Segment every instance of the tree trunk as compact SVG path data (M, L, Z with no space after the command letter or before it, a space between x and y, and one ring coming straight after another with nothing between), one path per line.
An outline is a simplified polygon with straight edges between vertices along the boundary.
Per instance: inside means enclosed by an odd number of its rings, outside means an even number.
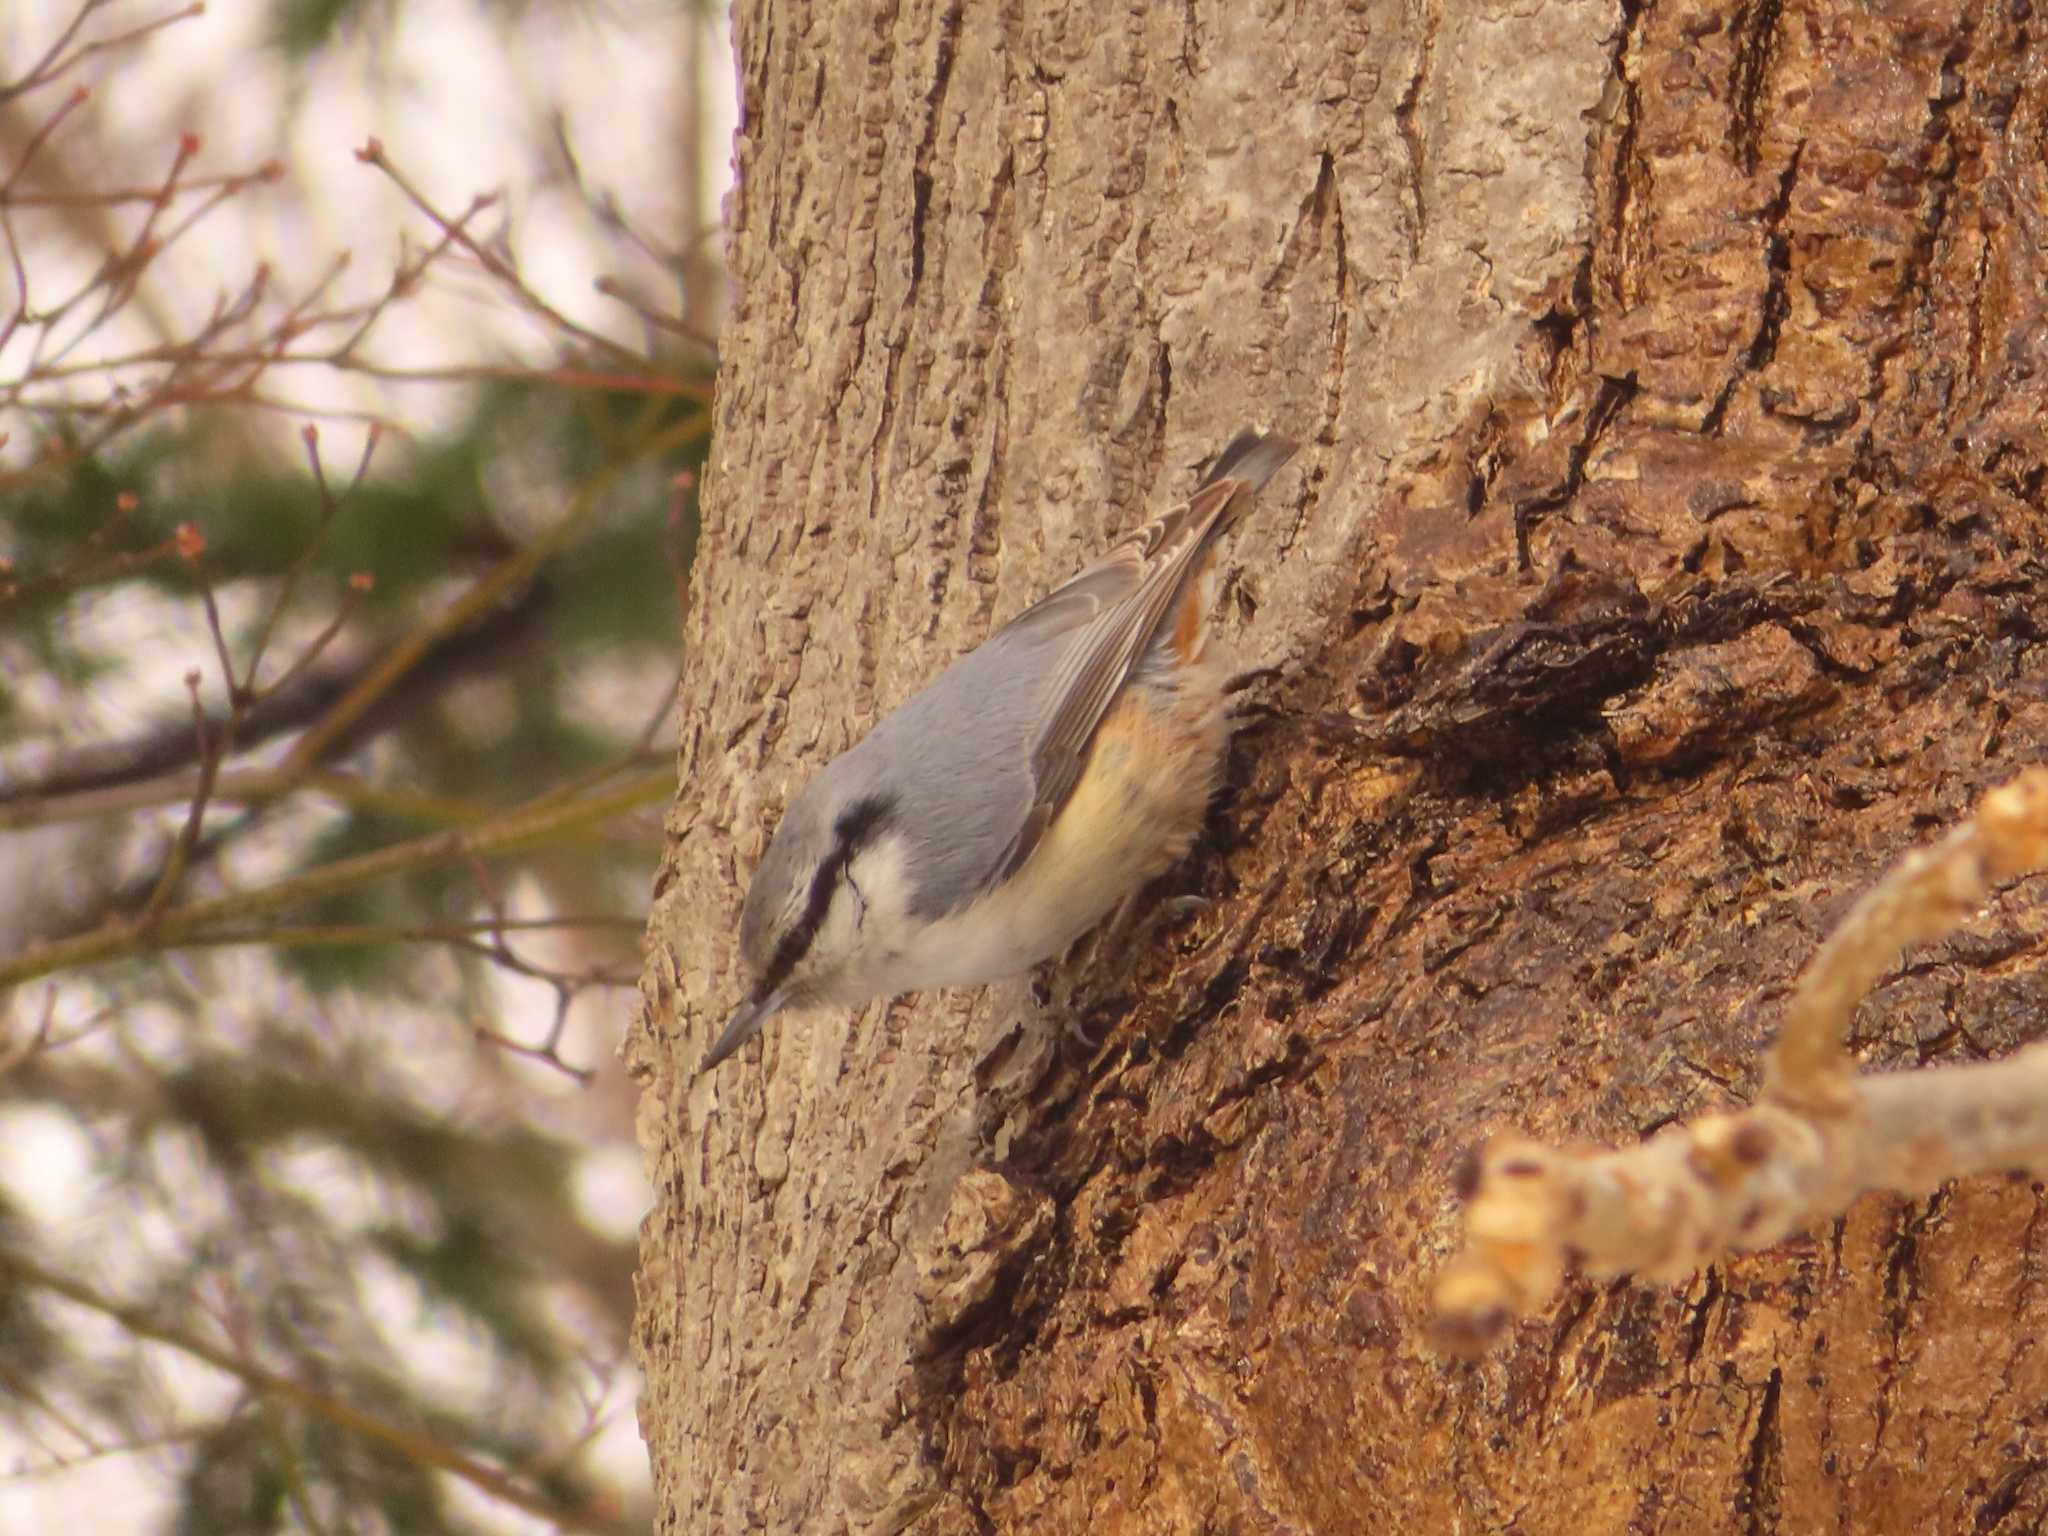
M658 1201L645 1226L639 1341L664 1531L2022 1532L2048 1518L2048 1234L2039 1187L1977 1180L1919 1202L1871 1196L1832 1229L1668 1287L1577 1284L1476 1366L1446 1360L1427 1337L1429 1282L1457 1240L1460 1160L1497 1129L1623 1144L1673 1118L1747 1102L1786 989L1831 922L1878 871L2048 742L2041 598L2048 517L2048 31L2026 0L1707 3L1010 5L761 0L736 18L744 113L731 232L735 286L690 622L679 795L652 924L643 1016L628 1041ZM1207 837L1177 880L1212 903L1137 950L1133 966L771 1022L763 1043L702 1080L695 1063L739 995L737 907L777 814L808 776L942 664L1171 498L1247 419L1307 445L1226 547L1225 643L1264 677ZM2039 884L1896 974L1863 1015L1862 1058L1886 1067L1994 1057L2040 1031ZM1092 1056L1057 1043L1070 1006L1103 1041Z

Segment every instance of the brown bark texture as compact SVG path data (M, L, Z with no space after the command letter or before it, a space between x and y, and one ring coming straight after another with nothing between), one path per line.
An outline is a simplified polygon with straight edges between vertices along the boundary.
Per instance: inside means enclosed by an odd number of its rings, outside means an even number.
M644 1084L643 1138L656 1187L640 1278L643 1415L668 1532L2027 1532L2048 1516L2048 1223L2037 1185L1971 1180L1919 1201L1869 1196L1829 1229L1670 1287L1578 1284L1475 1365L1430 1347L1428 1286L1457 1239L1460 1161L1495 1130L1624 1145L1672 1119L1746 1103L1786 990L1830 923L1890 860L1954 818L2048 743L2043 584L2048 564L2048 22L2025 0L1576 0L1078 5L1070 0L754 0L735 17L744 113L730 226L735 285L688 636L680 774L629 1061ZM1200 461L1247 419L1305 442L1228 547L1221 641L1259 680L1209 832L1172 885L1211 900L1115 965L771 1023L762 1043L702 1080L695 1063L739 995L737 908L778 812L809 775L945 661L1193 483ZM1873 1068L1990 1059L2041 1033L2048 901L2034 881L1895 973L1863 1011L1855 1048ZM1069 1013L1101 1039L1092 1054L1059 1043Z

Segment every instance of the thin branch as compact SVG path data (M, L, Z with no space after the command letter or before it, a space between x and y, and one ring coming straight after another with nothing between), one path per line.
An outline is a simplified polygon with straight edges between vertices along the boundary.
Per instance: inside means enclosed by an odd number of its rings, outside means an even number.
M473 215L496 200L490 197L478 198L461 220L451 220L432 203L388 157L380 140L373 137L355 152L357 159L381 171L413 206L503 286L521 306L545 321L551 328L609 356L636 367L644 364L646 359L614 341L575 322L531 290L512 265L469 235L464 225Z
M88 1442L88 1449L67 1455L45 1448L45 1459L35 1463L19 1463L0 1474L0 1483L15 1483L67 1475L81 1467L118 1456L132 1456L203 1441L219 1431L216 1423L174 1425L152 1434L111 1442Z
M428 825L462 824L486 819L498 809L484 803L399 788L380 787L340 772L316 772L299 778L271 768L222 772L216 779L212 796L215 803L258 804L304 790L343 805ZM96 818L189 801L197 786L196 774L182 773L50 795L33 794L21 799L0 799L0 831Z
M117 502L114 515L83 540L83 551L77 561L48 576L0 579L0 602L37 599L91 585L117 580L168 560L182 556L186 545L184 530L148 548L134 551L105 550L115 529L120 526L133 506L133 497L125 496Z
M531 580L542 564L573 537L601 506L603 493L621 470L613 466L577 493L568 512L533 542L504 559L477 580L460 598L426 617L359 680L293 746L284 768L288 772L308 772L384 694L396 685L434 647L486 613L498 601Z
M66 51L79 32L95 12L109 4L112 0L83 0L69 22L41 57L33 63L19 80L0 84L0 104L56 78Z
M709 403L713 390L707 382L643 370L625 373L559 364L382 365L354 355L357 337L326 351L285 351L274 345L204 353L203 362L218 370L244 368L268 371L289 367L312 367L402 383L473 383L502 381L541 384L584 391L669 397ZM37 382L59 382L148 367L194 363L196 342L207 338L189 338L156 344L120 355L67 364L49 363L34 371ZM111 412L115 407L81 402L66 407L78 413ZM344 318L339 314L314 318L300 328L300 333ZM240 393L217 393L207 398L216 402L243 398Z
M1797 986L1768 1065L1766 1095L1821 1110L1845 1096L1854 1071L1847 1054L1848 1029L1856 1006L1897 963L1905 946L1946 936L1987 900L1995 884L2048 862L2048 775L2035 770L1986 796L1976 815L1933 847L1908 853L1880 883L1860 899L1818 951Z
M100 190L63 190L48 192L24 192L12 194L9 200L17 208L111 208L134 203L156 203L163 197L164 188L125 187ZM238 192L257 184L273 184L282 180L286 171L281 161L264 161L253 170L194 177L183 180L175 190L183 195L224 190Z
M1484 1348L1513 1318L1542 1308L1562 1282L1570 1255L1595 1277L1636 1273L1666 1281L1680 1278L1734 1249L1758 1249L1839 1213L1868 1189L1921 1193L1954 1178L2008 1170L2048 1178L2048 1043L1993 1063L1857 1077L1845 1049L1848 1026L1858 1002L1893 966L1903 945L1944 935L1987 900L1996 884L2048 864L2048 769L2035 768L1985 796L1975 817L1931 848L1908 854L1854 907L1812 962L1793 997L1757 1106L1669 1127L1645 1144L1620 1151L1561 1151L1515 1136L1498 1137L1484 1152L1467 1201L1465 1250L1439 1277L1434 1302L1444 1346L1468 1354Z
M618 302L654 329L679 337L715 355L715 342L681 316L658 306L650 299L632 289L624 279L609 275L602 275L592 281L593 290Z
M320 453L318 427L309 424L301 432L319 499L319 511L315 529L284 576L259 625L251 645L243 686L254 694L261 667L277 625L297 595L300 584L326 540L342 502L360 486L366 476L382 434L374 427L366 434L362 455L348 485L338 497L329 485ZM285 676L275 680L265 692L273 693L287 685L287 680L303 673L339 629L349 609L346 604L321 639L295 662Z
M25 1039L0 1041L0 1076L4 1076L48 1047L51 1041L55 1018L58 990L54 985L46 989L45 1004L34 1031Z
M178 10L140 23L124 31L89 41L68 54L64 52L90 15L108 4L111 0L87 0L57 41L20 81L0 85L0 103L31 90L54 82L90 57L125 47L169 26L204 14L204 0L196 0Z
M202 931L181 938L179 948L258 946L281 948L349 948L401 944L456 944L501 930L529 932L603 930L637 932L645 927L644 919L623 915L601 914L516 920L489 919L413 924L376 924L284 925ZM482 955L494 953L488 945L466 945ZM530 974L551 974L526 966Z
M653 744L660 727L671 715L676 705L682 674L680 668L658 707L654 710L633 742L620 754L584 773L555 786L536 797L530 804L545 805L571 800L591 791L622 773L644 766L665 754L657 753Z
M283 1374L154 1317L142 1309L117 1302L81 1281L55 1272L16 1251L0 1248L0 1272L110 1319L134 1337L164 1345L229 1375L266 1399L289 1404L340 1429L388 1447L412 1463L449 1473L499 1501L574 1530L613 1531L617 1522L604 1511L556 1505L500 1469L485 1464L423 1432L391 1422L363 1408Z
M35 1029L27 1038L18 1040L0 1038L0 1078L5 1076L38 1057L63 1049L95 1033L115 1016L113 1007L102 1007L61 1035L55 1031L55 1023L59 989L53 985L45 990L44 1006Z
M86 796L91 792L129 788L143 795L143 803L164 803L155 782L176 774L173 799L183 800L196 782L185 774L194 750L190 729L156 731L137 739L81 749L58 759L29 782L0 790L0 827L33 824L122 808L118 803L98 804ZM479 669L500 666L506 652L545 620L546 588L532 585L519 601L488 607L473 625L437 640L428 656L405 676L402 686L385 693L377 709L359 718L343 741L358 746L405 702ZM244 751L322 717L370 675L371 663L350 668L318 671L287 691L272 685L248 712L235 736ZM261 783L267 773L288 786L293 781L272 767L247 782Z
M507 916L507 907L489 867L479 860L470 860L472 872L490 910L486 941L462 940L455 945L502 969L541 981L554 991L556 1004L550 1026L539 1045L527 1045L482 1024L475 1030L479 1039L552 1066L586 1085L594 1075L590 1070L573 1066L560 1056L560 1048L576 998L593 985L623 987L633 984L627 973L608 974L596 967L577 975L525 961L512 950L506 933L514 921Z
M35 944L0 966L0 991L57 971L176 948L189 937L234 921L261 916L397 875L471 857L488 857L582 837L620 814L668 799L676 787L673 772L661 771L631 779L605 793L565 805L517 808L476 827L439 833L333 863L274 883L193 901L161 912L146 929L117 920L87 932Z
M90 99L90 92L83 87L74 89L33 132L5 181L0 183L0 202L13 203L13 189L38 155L65 120Z
M595 1069L578 1066L567 1061L558 1052L566 1021L566 1002L558 998L559 1007L548 1034L539 1045L523 1042L486 1025L477 1025L473 1033L478 1041L513 1055L533 1060L563 1074L581 1086L588 1086L596 1077Z
M236 712L231 710L229 721L220 734L209 736L199 690L200 674L195 670L187 674L186 681L191 697L193 720L199 746L199 778L190 802L187 815L158 879L135 920L138 927L146 928L159 918L186 872L203 830L205 814L221 762L229 749ZM218 637L217 614L209 590L207 608ZM232 672L227 672L227 683L232 688Z

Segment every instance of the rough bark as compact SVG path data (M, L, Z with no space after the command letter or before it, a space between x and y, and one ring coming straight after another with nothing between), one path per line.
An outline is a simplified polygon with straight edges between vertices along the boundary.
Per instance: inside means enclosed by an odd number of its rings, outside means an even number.
M688 640L681 774L630 1057L656 1189L640 1280L644 1411L666 1531L1781 1531L2022 1532L2048 1517L2048 1223L2035 1185L1970 1181L1922 1202L1869 1198L1834 1228L1671 1289L1580 1284L1476 1367L1447 1363L1426 1342L1428 1282L1455 1238L1460 1156L1498 1128L1614 1142L1749 1096L1784 993L1833 916L1888 862L2048 743L2041 589L2048 522L2048 37L2026 0L1375 6L761 0L736 18L744 112L731 228L735 289ZM807 775L961 648L1191 481L1197 461L1251 417L1310 445L1230 546L1225 640L1266 678L1208 837L1179 881L1212 903L1140 952L1135 967L776 1022L761 1046L702 1081L694 1063L737 995L735 913L776 813ZM2026 885L1955 942L1912 958L1865 1012L1861 1055L1881 1067L1993 1057L2040 1033L2047 905ZM1055 1049L1070 1006L1104 1039L1090 1060Z

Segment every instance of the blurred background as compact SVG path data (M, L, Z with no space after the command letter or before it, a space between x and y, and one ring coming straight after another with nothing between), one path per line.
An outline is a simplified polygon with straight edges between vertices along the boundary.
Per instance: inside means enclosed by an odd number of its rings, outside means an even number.
M647 1201L616 1044L635 997L639 932L673 778L672 709L716 347L733 82L723 5L567 0L10 0L0 24L0 1531L88 1518L94 1532L645 1530L649 1515L629 1347L637 1224Z

